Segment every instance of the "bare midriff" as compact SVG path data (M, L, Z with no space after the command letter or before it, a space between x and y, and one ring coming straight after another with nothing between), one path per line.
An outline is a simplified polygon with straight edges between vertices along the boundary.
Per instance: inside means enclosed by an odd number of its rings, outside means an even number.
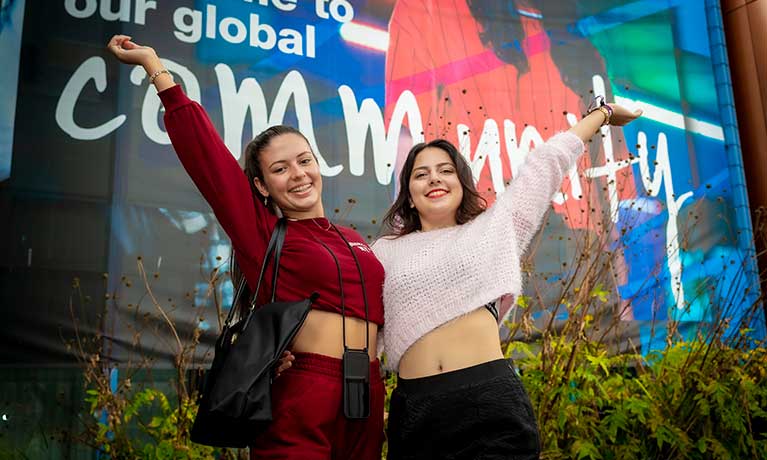
M337 358L343 357L343 317L338 313L329 312L320 310L311 310L298 334L289 348L290 352L309 352ZM358 349L365 348L365 320L346 316L346 342L348 347ZM371 361L376 358L376 340L378 328L377 324L370 322L369 327L369 336L368 351Z
M405 352L400 361L398 370L399 376L405 379L420 378L447 372L458 370L504 357L500 345L498 324L492 314L483 306L470 313L450 321L433 330L421 338Z

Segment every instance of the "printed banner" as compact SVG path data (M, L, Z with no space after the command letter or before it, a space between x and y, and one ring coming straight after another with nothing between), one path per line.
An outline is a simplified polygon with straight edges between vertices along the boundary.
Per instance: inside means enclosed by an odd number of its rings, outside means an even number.
M83 291L80 314L108 334L110 351L117 361L128 360L136 349L150 357L170 358L175 338L145 293L145 282L184 338L202 329L206 352L219 326L213 305L228 306L232 286L211 290L209 280L226 270L230 243L175 156L163 125L161 104L143 69L119 64L104 48L110 36L120 33L154 49L190 97L202 103L234 157L242 162L243 146L260 131L276 123L292 124L305 133L320 161L326 210L333 221L352 226L371 242L379 235L381 218L396 194L398 168L412 144L442 136L455 143L470 163L480 191L491 204L515 176L534 147L580 120L594 94L644 111L644 118L623 129L604 127L552 200L552 210L531 256L527 292L544 304L534 317L540 321L556 309L557 283L573 274L568 262L588 235L609 237L604 251L615 251L607 291L620 294L611 300L630 334L619 337L647 351L664 343L666 321L676 320L685 334L716 317L718 305L735 303L735 311L747 309L758 295L752 247L739 236L750 231L747 204L739 190L739 151L727 147L738 142L722 128L724 82L710 51L711 35L723 32L707 22L706 3L694 1L390 0L119 0L7 0L0 15L0 47L11 72L0 79L6 105L0 117L0 213L7 224L2 231L2 309L7 319L0 355L7 362L49 362L68 359L62 336L73 334L69 303L73 280ZM506 301L501 314L513 320L516 305Z

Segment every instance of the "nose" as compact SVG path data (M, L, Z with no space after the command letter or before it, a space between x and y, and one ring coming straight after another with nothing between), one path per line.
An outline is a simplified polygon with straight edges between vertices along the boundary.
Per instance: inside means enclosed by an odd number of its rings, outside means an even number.
M441 183L441 180L438 173L434 172L430 172L429 181L430 184L434 184Z
M292 180L293 179L299 179L303 178L306 174L306 173L303 169L303 168L296 166L292 166L290 171Z

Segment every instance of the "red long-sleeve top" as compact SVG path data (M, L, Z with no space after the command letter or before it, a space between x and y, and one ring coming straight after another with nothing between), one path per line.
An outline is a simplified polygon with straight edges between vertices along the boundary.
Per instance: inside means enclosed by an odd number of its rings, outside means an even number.
M248 180L240 166L226 147L203 108L191 99L177 85L158 93L166 111L164 117L166 129L181 163L213 210L219 222L230 238L240 265L251 289L255 289L266 247L278 218L260 202L254 199ZM316 292L320 295L313 308L341 314L340 291L337 266L332 256L318 241L324 243L337 257L340 267L347 316L365 319L363 295L367 296L370 321L380 325L384 323L382 296L384 273L383 267L360 235L352 229L340 226L338 228L349 242L359 261L367 293L363 292L360 276L349 248L336 232L330 228L326 217L289 221L281 258L277 287L277 300L301 300ZM270 284L272 269L271 264L266 273L259 297L262 302L271 296Z

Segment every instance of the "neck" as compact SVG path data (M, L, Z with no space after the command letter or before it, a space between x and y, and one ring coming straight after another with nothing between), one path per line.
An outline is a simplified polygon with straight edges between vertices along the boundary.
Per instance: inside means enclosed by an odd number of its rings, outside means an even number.
M449 218L435 219L429 220L422 217L420 218L421 224L421 231L426 232L439 229L452 227L457 225L457 223L454 216Z
M325 217L324 209L321 205L307 211L303 211L289 210L288 211L282 210L282 213L284 217L290 220L299 220Z

